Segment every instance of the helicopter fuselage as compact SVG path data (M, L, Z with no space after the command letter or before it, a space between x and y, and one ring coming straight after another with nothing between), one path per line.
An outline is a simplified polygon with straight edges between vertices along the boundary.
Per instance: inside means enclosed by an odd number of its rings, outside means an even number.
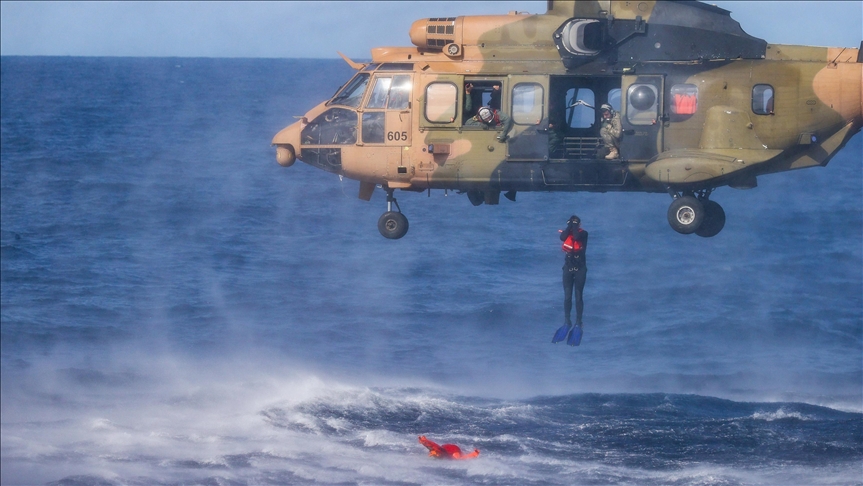
M669 223L677 232L713 236L722 229L726 215L708 196L717 187L753 188L760 175L826 164L863 125L863 67L860 49L773 45L745 34L724 10L700 4L661 2L610 2L607 11L596 8L601 2L557 2L545 15L511 15L422 19L411 28L412 48L373 48L371 63L349 63L358 71L333 97L310 110L302 119L278 133L273 140L279 163L288 166L298 159L317 168L360 181L360 198L368 200L378 185L387 192L388 209L378 226L384 236L399 239L407 230L407 219L392 208L394 189L413 191L444 189L466 192L472 204L497 204L502 193L513 201L520 191L634 191L670 193L674 200L668 212ZM612 142L602 136L602 105L618 118L622 131ZM499 117L486 124L479 120L478 109L486 106Z

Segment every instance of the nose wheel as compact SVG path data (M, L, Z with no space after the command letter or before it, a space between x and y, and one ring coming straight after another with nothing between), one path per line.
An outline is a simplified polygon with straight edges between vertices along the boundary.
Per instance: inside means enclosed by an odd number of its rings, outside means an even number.
M387 189L387 210L380 218L378 222L378 228L381 235L389 239L398 239L402 237L407 233L409 226L407 218L402 214L397 202L393 195L393 189ZM397 211L393 211L393 205L395 205Z
M690 192L683 195L670 191L673 199L667 213L667 218L672 229L682 234L695 234L702 237L712 237L716 235L723 229L726 218L723 208L717 203L708 199L712 189L708 189L695 194Z

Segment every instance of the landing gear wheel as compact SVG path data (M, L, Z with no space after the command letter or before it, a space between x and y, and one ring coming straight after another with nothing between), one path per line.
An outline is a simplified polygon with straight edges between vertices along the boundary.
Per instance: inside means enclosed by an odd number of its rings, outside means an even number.
M398 239L402 237L407 233L409 226L407 218L401 212L388 211L381 216L378 222L378 228L382 236L383 236L389 239Z
M669 223L674 230L682 234L690 234L696 232L701 225L704 219L704 208L701 202L693 196L686 195L675 199L670 206L668 210L667 217Z
M718 234L723 228L726 220L726 216L722 207L716 202L709 200L702 201L704 212L704 219L700 227L695 232L698 236L705 237L712 237Z
M389 239L401 239L407 232L409 227L407 218L402 213L394 195L394 190L390 188L386 188L387 196L387 210L380 218L378 222L378 228L381 235ZM394 205L397 211L392 210Z

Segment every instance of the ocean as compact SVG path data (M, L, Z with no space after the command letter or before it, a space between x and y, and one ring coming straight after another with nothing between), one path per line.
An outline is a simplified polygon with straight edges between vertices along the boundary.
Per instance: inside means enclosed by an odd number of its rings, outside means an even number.
M342 60L25 57L3 57L0 62L2 256L0 260L0 483L63 485L426 485L666 485L863 484L863 150L860 133L825 167L764 176L753 190L717 189L712 196L727 212L726 228L714 238L679 235L665 221L670 198L663 194L519 193L517 201L476 207L456 192L395 193L411 229L400 241L381 238L375 224L387 206L382 189L368 203L357 198L358 183L298 163L287 169L276 165L271 136L335 92L353 73ZM590 233L584 337L579 348L549 342L563 320L559 230L574 213ZM428 456L417 435L482 453L472 461L439 461Z

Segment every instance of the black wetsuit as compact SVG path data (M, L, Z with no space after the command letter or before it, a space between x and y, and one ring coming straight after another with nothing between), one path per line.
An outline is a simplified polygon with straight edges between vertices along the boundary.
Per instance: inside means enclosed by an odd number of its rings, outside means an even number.
M581 248L576 251L568 252L567 251L563 268L563 286L565 295L564 306L566 324L571 324L570 318L572 307L573 290L575 292L576 308L576 324L581 326L584 303L583 302L583 290L585 285L587 269L586 262L586 250L588 238L588 232L578 228L574 235ZM560 234L561 241L565 241L568 236L574 232L571 227Z

